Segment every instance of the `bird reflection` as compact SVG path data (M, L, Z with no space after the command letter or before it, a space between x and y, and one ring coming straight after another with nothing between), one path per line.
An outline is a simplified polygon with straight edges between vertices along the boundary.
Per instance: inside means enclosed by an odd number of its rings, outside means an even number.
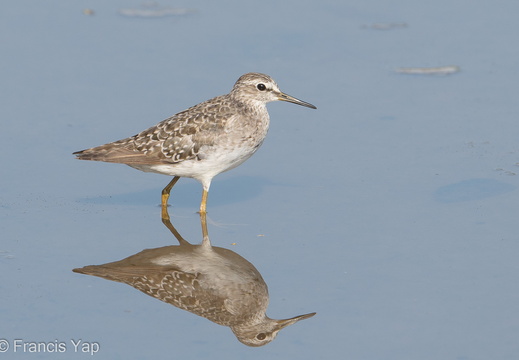
M100 277L110 280L125 283L147 294L177 307L208 319L220 325L229 326L239 341L248 346L262 346L272 341L280 330L301 320L311 317L316 313L311 313L281 320L271 319L265 315L269 300L267 286L257 269L248 261L231 250L212 246L209 239L205 214L200 214L203 237L202 245L193 245L183 239L171 223L166 209L163 208L162 220L178 241L179 245L144 250L122 260L101 265L94 265L72 270L76 272Z

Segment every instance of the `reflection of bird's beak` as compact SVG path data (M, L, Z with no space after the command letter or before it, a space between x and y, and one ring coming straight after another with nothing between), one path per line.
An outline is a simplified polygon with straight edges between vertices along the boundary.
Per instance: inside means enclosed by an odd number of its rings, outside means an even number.
M279 92L278 94L277 92L278 100L283 101L291 102L292 103L307 107L314 109L318 109L313 105L311 104L298 99L286 94L282 92Z
M294 317L289 319L279 320L278 319L278 323L279 329L282 329L297 322L301 320L307 319L315 315L317 313L313 312L315 313L311 313Z

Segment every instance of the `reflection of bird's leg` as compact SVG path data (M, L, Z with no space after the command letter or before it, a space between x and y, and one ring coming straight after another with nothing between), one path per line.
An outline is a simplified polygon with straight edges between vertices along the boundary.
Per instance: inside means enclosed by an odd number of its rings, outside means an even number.
M172 188L180 178L179 176L175 176L171 181L162 191L161 203L162 207L162 212L164 216L165 209L167 206L168 201L170 194L170 192Z
M208 246L210 247L211 245L208 233L207 225L206 214L205 212L201 212L200 214L200 218L202 230L203 239L202 246Z
M180 234L172 224L170 220L170 218L167 207L163 207L162 210L162 221L163 223L170 231L175 237L178 241L180 245L189 244Z

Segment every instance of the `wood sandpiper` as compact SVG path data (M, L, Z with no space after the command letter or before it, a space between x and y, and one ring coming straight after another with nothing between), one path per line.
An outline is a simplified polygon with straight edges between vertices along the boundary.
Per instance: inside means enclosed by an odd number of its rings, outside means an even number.
M174 176L170 183L163 189L161 201L163 216L167 205L170 191L180 177L189 177L197 180L204 186L200 208L200 213L205 213L209 187L214 176L238 166L254 154L264 141L269 127L269 115L265 103L281 100L316 109L313 105L283 93L273 79L268 75L257 73L247 73L239 78L229 94L219 96L201 103L164 120L156 125L131 137L74 153L80 160L91 160L125 164L145 172L151 172Z

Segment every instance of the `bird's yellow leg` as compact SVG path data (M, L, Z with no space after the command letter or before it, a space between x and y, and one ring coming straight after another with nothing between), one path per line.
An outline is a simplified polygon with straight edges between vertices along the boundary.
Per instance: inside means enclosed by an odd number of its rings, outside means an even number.
M165 213L167 216L167 209L166 211L168 201L172 187L177 183L180 178L181 177L175 176L171 181L162 191L161 201L162 209L162 216L165 217Z
M208 192L206 189L203 189L202 200L201 199L200 209L199 213L201 214L205 214L206 212L206 206L207 202Z

